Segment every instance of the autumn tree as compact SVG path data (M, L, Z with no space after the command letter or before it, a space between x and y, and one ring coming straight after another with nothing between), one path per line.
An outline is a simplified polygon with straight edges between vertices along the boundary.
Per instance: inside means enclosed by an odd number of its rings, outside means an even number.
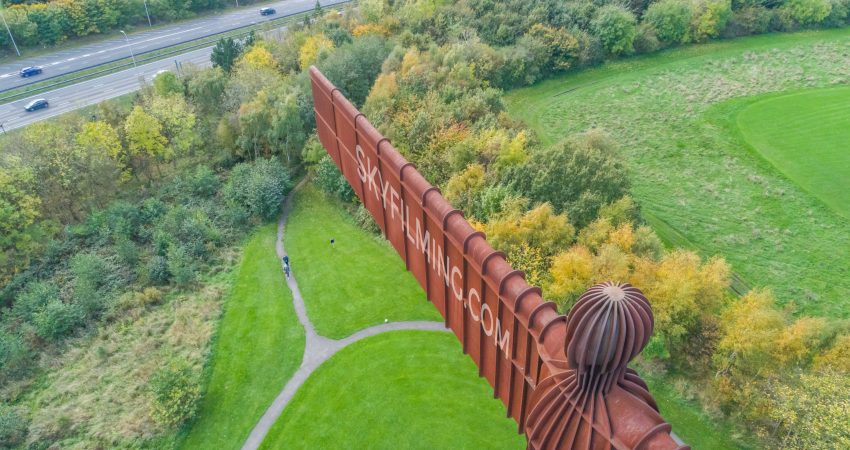
M149 160L162 161L167 161L173 156L167 149L168 141L162 133L162 124L153 116L145 112L141 106L135 106L132 111L127 117L124 128L128 146L127 151L135 172L144 171Z

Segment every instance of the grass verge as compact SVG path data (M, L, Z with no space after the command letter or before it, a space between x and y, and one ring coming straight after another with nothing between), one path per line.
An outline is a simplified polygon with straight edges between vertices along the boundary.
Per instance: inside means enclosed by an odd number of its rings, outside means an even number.
M492 398L492 391L485 379L477 377L477 370L471 360L461 353L459 345L454 336L448 333L417 331L396 331L368 338L344 349L325 363L307 380L271 430L260 448L267 449L365 448L376 449L500 448L517 450L525 445L524 438L516 433L516 424L505 417L504 408L498 400Z
M810 90L779 96L772 96L752 102L737 114L737 124L745 139L753 148L782 173L846 218L850 219L850 182L850 155L847 151L847 144L850 140L850 87Z
M783 304L794 302L802 314L850 318L850 308L845 307L850 290L850 222L753 150L737 128L735 117L746 98L850 83L850 28L840 29L755 37L682 48L608 64L601 67L567 75L507 94L508 110L536 130L543 144L551 144L569 135L595 127L603 129L619 142L630 169L634 194L650 222L666 242L699 250L704 255L723 255L748 285L769 285Z
M239 449L260 417L300 364L305 344L304 332L295 315L290 292L286 286L275 251L276 226L270 223L257 231L245 246L242 262L236 273L230 295L225 304L209 369L209 380L196 422L191 426L181 443L183 449Z
M387 321L422 320L440 321L441 317L434 306L425 299L425 295L412 276L406 272L404 264L389 244L379 237L369 235L357 226L337 201L328 198L312 184L307 184L296 196L293 210L288 220L285 236L285 242L293 270L304 298L309 316L320 335L336 339L343 338L361 329ZM330 246L330 238L335 238L335 247Z

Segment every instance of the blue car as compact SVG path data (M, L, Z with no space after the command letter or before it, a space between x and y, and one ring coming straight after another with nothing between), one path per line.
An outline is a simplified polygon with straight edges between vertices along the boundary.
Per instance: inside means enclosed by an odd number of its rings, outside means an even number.
M32 101L25 106L25 111L30 112L35 111L41 109L46 108L50 105L46 99L40 98L42 99L36 99Z
M30 67L26 67L20 70L20 76L25 78L26 77L37 75L42 73L42 68L37 66L34 66Z

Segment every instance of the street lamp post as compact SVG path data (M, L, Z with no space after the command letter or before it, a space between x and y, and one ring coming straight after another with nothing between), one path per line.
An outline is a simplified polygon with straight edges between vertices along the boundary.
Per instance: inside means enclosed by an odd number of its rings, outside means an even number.
M123 34L130 50L131 56L133 62L134 70L136 67L136 62L133 51L132 46L129 42L128 36L127 35L123 30L119 30L121 34Z
M149 23L149 27L152 27L152 24L146 0L143 0L144 6L146 13L147 18Z
M3 12L4 7L3 9L2 1L0 1L0 18L2 18L4 24L9 35L14 48L16 52L20 58L21 54L17 46L8 24L5 19L5 15Z

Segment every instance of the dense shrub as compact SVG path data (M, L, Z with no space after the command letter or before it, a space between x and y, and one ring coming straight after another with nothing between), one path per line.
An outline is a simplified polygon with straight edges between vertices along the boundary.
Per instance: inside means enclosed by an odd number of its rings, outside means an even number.
M315 170L315 182L324 192L337 197L346 202L350 202L354 201L355 193L330 156L326 154L319 161Z
M44 306L34 313L32 320L37 335L43 339L52 340L57 340L66 336L76 328L84 323L85 317L85 312L81 306L76 304L66 303L57 298L52 298Z
M573 223L583 227L595 218L600 207L621 198L626 193L629 186L625 167L615 151L612 143L609 138L597 132L592 132L568 140L561 144L541 151L530 158L528 162L511 175L516 191L527 193L535 202L550 202L557 212L566 212Z
M13 448L24 443L27 435L28 424L26 419L20 415L17 411L10 407L0 404L0 449Z
M18 335L4 330L0 327L0 381L5 377L12 376L22 373L29 367L32 362L31 357L31 350L23 339Z
M292 187L288 172L277 160L260 158L252 162L240 163L233 168L231 175L223 190L224 195L228 203L235 207L242 207L253 216L266 220L272 220L277 214L283 200Z
M687 42L689 38L688 34L692 16L691 8L689 2L681 0L661 0L650 5L647 9L643 18L644 22L650 24L654 29L659 40L667 44L674 44Z
M389 53L390 49L389 43L385 38L375 35L366 35L340 47L329 53L317 64L325 76L339 88L354 105L359 106L363 103L381 69L381 65Z
M695 42L703 42L709 39L717 37L725 28L731 16L731 5L730 0L697 0L694 4L690 35Z
M786 0L782 8L794 22L800 25L805 26L816 24L824 20L831 12L832 4L830 0Z
M103 283L109 278L107 264L101 257L93 253L82 253L74 256L70 264L71 271L74 275L73 300L82 310L85 316L91 318L99 316L106 307L106 295L100 289Z
M593 31L600 39L606 51L613 55L619 55L628 54L633 51L633 42L637 31L636 24L636 20L633 14L625 8L614 5L608 5L599 9L596 16L591 23L591 27Z
M200 384L198 379L198 375L193 369L178 361L172 361L171 363L161 368L151 377L150 384L152 399L151 403L152 409L152 415L155 421L170 427L178 427L194 416L197 410L197 404L201 394Z
M761 34L769 31L771 22L773 17L773 12L765 8L757 6L747 7L734 11L725 31L725 35L730 36L741 36L753 34Z

